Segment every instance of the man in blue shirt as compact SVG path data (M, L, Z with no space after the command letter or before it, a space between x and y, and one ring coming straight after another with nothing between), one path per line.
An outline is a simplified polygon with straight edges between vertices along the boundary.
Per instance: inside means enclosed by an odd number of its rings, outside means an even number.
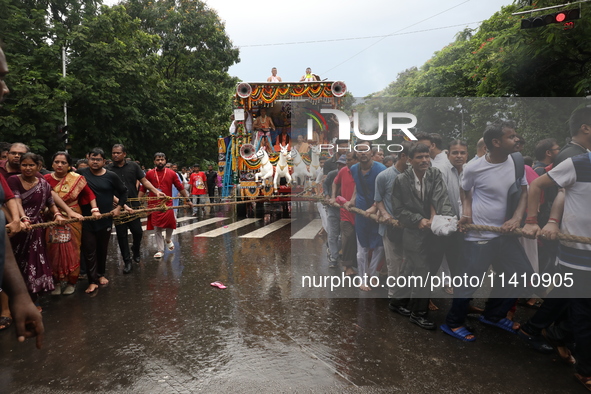
M383 257L384 250L381 237L378 231L379 228L378 223L373 220L357 214L355 220L355 230L357 237L357 250L358 272L363 281L360 290L367 291L372 290L368 285L372 276L376 276L378 264ZM383 164L372 160L372 156L371 143L366 141L359 141L356 146L357 155L359 162L351 167L351 173L355 182L355 191L352 199L344 205L346 207L351 206L354 200L355 207L363 210L367 210L374 204L375 190L375 181L378 174L387 169ZM372 254L371 261L368 268L367 264L370 251ZM367 274L366 281L364 279Z

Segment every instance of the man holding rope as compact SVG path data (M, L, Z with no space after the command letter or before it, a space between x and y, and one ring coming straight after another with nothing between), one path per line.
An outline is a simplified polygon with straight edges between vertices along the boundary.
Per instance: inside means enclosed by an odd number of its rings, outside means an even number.
M165 154L161 152L157 152L154 156L154 162L155 168L151 170L146 174L146 178L159 192L163 192L167 196L172 197L172 186L176 187L180 194L187 199L187 203L191 208L193 206L186 191L181 183L177 174L172 170L165 168L166 162L166 158ZM157 249L154 258L162 258L164 254L165 242L167 250L174 251L174 245L171 238L173 232L176 227L176 218L172 209L168 209L163 212L153 212L148 217L147 229L150 230L154 229ZM139 194L140 198L144 196L146 192L146 187L142 184ZM152 208L158 204L158 202L149 202L148 208ZM172 207L172 200L167 200L166 206ZM166 230L166 238L162 237L162 230Z
M146 188L159 197L163 198L167 196L155 188L146 178L143 172L137 163L126 160L126 148L121 144L115 144L112 148L112 157L113 163L106 168L117 174L127 187L128 199L136 199L138 195L137 184L138 181ZM143 235L141 220L138 216L137 218L128 222L116 225L117 239L124 263L123 274L129 274L132 270L132 258L130 251L128 240L128 230L132 233L133 239L133 261L139 264L140 258L140 247ZM133 213L133 209L138 209L140 205L139 201L128 202L124 207L127 212Z
M436 236L431 230L431 225L434 215L453 216L453 212L441 172L438 168L430 166L429 146L418 142L408 149L408 156L411 167L396 177L392 187L391 203L392 207L392 216L396 218L405 226L402 238L404 265L400 273L403 277L420 276L426 281L429 275L437 270L440 260L434 264L434 260L431 255L434 251L432 246L436 241ZM436 328L435 323L428 318L430 289L426 286L395 287L389 306L390 310L409 318L410 322L426 330L432 330Z
M121 208L127 203L127 187L116 174L104 168L105 164L105 152L99 148L95 148L89 152L89 167L78 171L84 176L88 185L95 195L98 208L93 208L89 205L83 205L81 209L84 216L90 216L98 209L101 214L110 213L117 217L121 212ZM107 252L111 234L113 217L106 217L101 219L84 221L83 226L81 252L86 265L89 283L86 293L94 295L100 285L106 286L109 282L105 276ZM113 208L115 196L119 199L117 205Z
M520 154L515 154L518 140L514 125L510 122L496 122L486 127L483 136L488 152L485 156L471 162L464 168L461 190L463 212L459 224L490 225L501 228L502 233L509 233L518 228L525 213L527 201L527 182L523 170L524 164ZM470 277L474 276L481 277L488 269L491 264L497 274L504 273L510 277L513 273L531 275L533 271L523 248L516 238L508 235L485 231L468 231L464 241L464 258L460 270ZM507 313L514 304L518 293L527 293L524 288L507 289L504 294L498 284L493 288L480 321L515 334L519 325L506 318ZM454 300L446 318L446 324L441 326L442 331L458 339L465 341L475 341L475 336L464 325L471 297L478 288L466 284L454 289ZM517 172L521 169L520 178Z
M525 234L554 239L557 233L572 234L591 237L591 222L589 216L582 214L591 210L591 200L589 196L591 189L591 153L585 153L567 159L533 182L530 187L530 196L528 202L528 216L523 230ZM591 300L589 296L591 289L591 244L562 241L560 243L557 262L563 277L571 276L574 284L567 289L570 307L570 325L574 334L576 358L575 377L591 392ZM553 206L551 216L543 230L537 225L537 216L541 191L556 185L561 188ZM536 329L536 321L527 321L528 334ZM587 136L591 136L591 127L584 124ZM564 346L563 342L553 341L556 346ZM589 114L590 109L585 108Z
M374 205L375 185L375 180L379 173L387 169L382 163L374 162L372 158L371 143L367 141L357 141L357 147L365 146L365 150L361 149L356 154L360 162L351 167L350 171L355 183L355 190L350 200L344 204L345 209L354 206L365 211ZM376 276L379 263L384 255L384 250L381 237L378 232L379 227L377 222L360 215L356 215L355 220L355 230L357 242L357 258L359 275L362 279ZM359 287L363 292L372 290L367 281L370 279L365 279L363 284Z

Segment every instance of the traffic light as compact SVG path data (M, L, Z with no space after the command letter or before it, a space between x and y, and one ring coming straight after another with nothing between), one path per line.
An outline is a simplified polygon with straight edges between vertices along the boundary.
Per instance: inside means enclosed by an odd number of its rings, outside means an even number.
M60 125L57 127L58 135L59 139L67 143L68 133L68 126L66 125Z
M565 30L573 28L574 24L573 20L580 19L581 15L580 9L576 9L566 10L551 14L543 15L525 19L522 19L521 24L521 28L524 29L535 28L545 26L549 24L559 23L563 24Z

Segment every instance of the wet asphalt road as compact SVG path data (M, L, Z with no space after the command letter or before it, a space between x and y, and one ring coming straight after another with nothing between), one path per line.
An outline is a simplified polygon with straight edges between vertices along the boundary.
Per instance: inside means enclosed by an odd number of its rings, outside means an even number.
M278 219L274 214L225 235L209 238L195 236L237 221L229 210L210 215L228 219L173 236L176 249L157 261L151 256L156 252L150 232L144 232L141 264L135 264L132 275L124 275L115 236L111 240L107 272L110 283L92 298L83 293L87 282L82 280L74 296L46 296L42 301L45 330L45 348L36 351L33 340L17 344L13 329L0 333L0 393L67 393L82 392L183 393L206 392L258 393L262 392L375 393L381 392L424 393L579 393L587 392L573 379L573 368L563 364L553 356L541 355L530 350L514 335L470 321L478 338L475 343L463 343L437 331L425 331L389 311L383 294L378 288L369 295L354 289L343 289L337 298L323 298L321 293L300 289L291 272L328 274L324 241L320 236L306 240L290 240L290 235L312 219L312 214L303 214L290 224L260 238L238 238ZM439 325L451 300L435 298L440 310L430 314ZM516 319L523 322L532 311L520 307ZM209 286L217 279L229 287L223 290ZM179 230L197 221L191 219L180 223Z

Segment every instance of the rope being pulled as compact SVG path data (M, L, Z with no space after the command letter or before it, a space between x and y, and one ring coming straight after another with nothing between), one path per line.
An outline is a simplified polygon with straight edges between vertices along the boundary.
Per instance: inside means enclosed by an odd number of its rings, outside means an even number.
M289 194L272 196L255 199L247 199L239 201L229 201L218 203L193 204L193 207L206 207L236 205L250 203L263 202L278 198L296 198L301 201L312 201L321 202L326 205L346 209L351 212L364 216L377 222L400 228L404 227L397 219L388 219L355 207L344 207L337 203L331 203L319 196L303 195L303 191L301 194ZM115 218L117 224L121 224L139 217L142 214L148 214L152 212L162 212L173 209L186 208L190 208L190 205L166 206L166 202L172 199L185 197L167 197L162 199L158 207L149 208L134 210L133 213L123 212ZM113 217L113 213L109 212L98 216L90 216L79 219L66 219L60 224L57 222L48 222L31 225L29 229L53 227L77 222L99 220L104 218ZM591 244L591 237L586 237L561 233L557 233L557 239L569 242L573 242L587 244ZM470 224L462 226L464 230L485 231L503 233L500 227ZM530 236L523 234L522 229L516 229L511 232L503 234L535 238ZM154 198L144 198L144 202Z
M352 207L346 208L337 203L332 203L322 200L327 205L345 209L349 211L371 219L379 223L384 223L396 227L404 227L400 222L395 219L387 219L381 216L369 213L356 207ZM587 244L591 244L591 237L586 237L561 233L557 233L557 240ZM470 224L468 225L462 225L463 229L467 231L486 231L499 233L503 233L500 227ZM536 238L531 236L524 234L521 228L503 234L521 236L528 238ZM317 198L315 199L319 200L321 199Z
M86 221L94 221L106 218L113 217L113 211L99 215L93 216L86 216L82 218L65 219L61 224L55 221L33 224L28 229L45 228ZM186 208L190 208L190 205L168 206L161 204L159 206L151 208L140 209L136 210L132 213L127 212L123 212L114 219L122 219L121 223L124 223L129 216L133 216L145 213L162 212L173 209ZM192 205L195 207L220 206L225 205L235 205L253 202L267 201L270 198L266 197L260 199L244 201L234 201L219 203L197 204ZM164 202L171 198L163 198Z

